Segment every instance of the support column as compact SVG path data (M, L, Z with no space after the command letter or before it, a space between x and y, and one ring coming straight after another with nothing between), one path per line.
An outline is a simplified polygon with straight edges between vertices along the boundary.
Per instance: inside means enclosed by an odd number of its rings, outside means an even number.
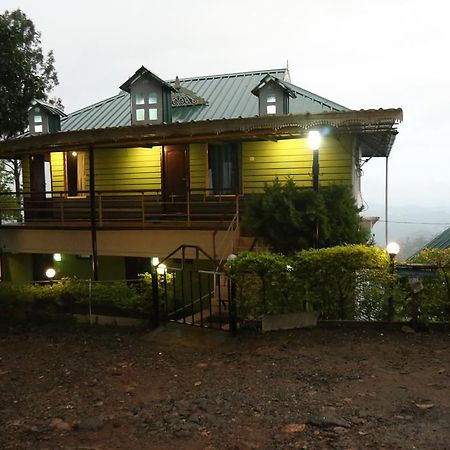
M385 248L389 242L388 237L388 155L386 156L385 167Z
M98 266L97 243L97 232L96 209L95 184L95 169L94 154L94 150L93 146L89 146L89 184L90 206L91 232L92 254L91 263L92 261L92 278L94 281L98 281Z

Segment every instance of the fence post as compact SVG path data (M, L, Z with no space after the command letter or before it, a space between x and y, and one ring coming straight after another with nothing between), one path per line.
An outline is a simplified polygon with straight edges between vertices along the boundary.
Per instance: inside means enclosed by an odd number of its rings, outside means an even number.
M234 336L237 332L237 316L236 293L236 282L231 278L229 278L229 327L230 331Z
M160 326L160 317L159 298L158 279L158 275L156 269L152 268L151 278L152 286L152 308L151 327L155 329Z

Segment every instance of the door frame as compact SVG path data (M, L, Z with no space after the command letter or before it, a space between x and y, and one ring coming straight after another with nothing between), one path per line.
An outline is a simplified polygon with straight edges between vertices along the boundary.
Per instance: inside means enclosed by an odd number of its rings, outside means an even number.
M190 185L190 176L189 153L189 144L170 144L168 145L163 145L161 155L161 179L162 197L163 201L169 201L169 197L167 191L167 172L166 151L166 147L184 147L184 167L185 189L185 199L187 199L189 195Z

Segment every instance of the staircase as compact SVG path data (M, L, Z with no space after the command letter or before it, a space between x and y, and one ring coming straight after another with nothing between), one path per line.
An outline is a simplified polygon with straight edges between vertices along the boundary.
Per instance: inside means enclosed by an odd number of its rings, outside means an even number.
M258 241L258 239L252 236L244 236L240 235L237 244L234 248L234 253L238 254L239 253L247 251L260 252L264 252L269 250L268 246L261 245Z

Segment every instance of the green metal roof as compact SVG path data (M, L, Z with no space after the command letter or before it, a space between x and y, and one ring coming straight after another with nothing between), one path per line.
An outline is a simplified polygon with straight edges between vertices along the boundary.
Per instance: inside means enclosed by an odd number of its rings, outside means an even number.
M172 122L185 122L252 117L258 115L258 98L251 92L261 81L265 76L270 75L279 79L297 95L290 99L290 113L315 113L331 111L346 111L350 109L312 93L290 83L288 69L277 69L185 78L179 80L180 85L204 99L208 103L201 105L173 107L172 112ZM131 109L129 93L121 92L120 94L94 104L70 114L61 120L61 131L96 129L127 126L131 125ZM166 82L173 86L176 80Z
M449 227L423 247L423 249L429 248L430 249L446 249L450 247L450 227Z
M29 109L29 110L33 108L35 105L39 105L51 114L60 116L62 118L67 116L63 110L57 106L41 100L35 100L37 99L33 100L32 105Z

